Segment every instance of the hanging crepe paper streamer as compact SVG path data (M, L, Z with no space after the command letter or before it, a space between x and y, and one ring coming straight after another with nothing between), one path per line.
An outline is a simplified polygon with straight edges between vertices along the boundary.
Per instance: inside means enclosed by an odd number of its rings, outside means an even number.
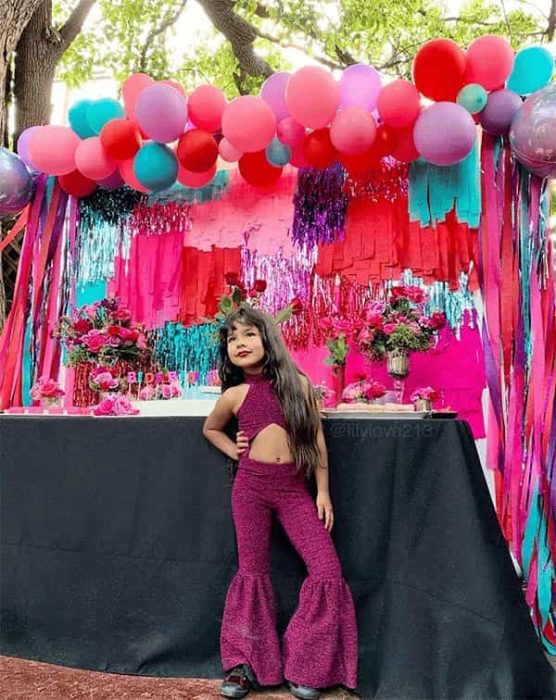
M510 153L499 138L483 133L481 169L483 173L482 192L485 205L479 233L479 276L484 305L483 340L490 407L488 418L487 463L496 473L498 516L505 536L515 557L523 569L526 582L526 597L538 635L547 651L556 654L556 626L549 612L553 607L554 561L556 554L556 418L554 408L556 393L556 342L554 269L551 260L550 240L547 236L548 195L546 185L511 161Z
M194 369L199 373L199 383L205 385L208 380L206 375L217 366L218 346L215 324L202 324L190 326L186 328L182 324L168 323L161 329L153 332L156 341L155 350L155 358L165 370L177 371L179 372Z
M301 169L298 174L297 186L294 198L294 215L291 236L294 243L301 246L305 245L313 247L320 243L329 243L343 239L347 205L347 197L343 191L345 173L341 165L336 164L324 170Z
M148 200L149 205L157 203L162 204L171 202L184 204L203 203L220 199L228 188L229 182L229 174L227 170L217 171L215 176L207 186L199 188L193 188L185 186L178 182L166 190L149 195Z
M399 198L406 195L408 190L408 164L396 160L390 157L386 157L380 160L379 166L371 171L363 180L352 177L347 174L344 186L344 191L350 199L359 198L364 198L375 202L380 201L394 202Z
M455 207L458 220L474 228L478 227L481 213L481 203L479 161L479 151L477 142L469 155L458 164L442 167L433 165L422 159L411 163L409 170L409 211L411 221L419 221L424 227L445 221L447 214Z
M191 229L191 223L190 206L186 204L181 204L172 202L165 204L155 204L148 206L146 201L141 201L134 209L132 214L126 223L131 235L160 235L174 233L178 231L184 234Z

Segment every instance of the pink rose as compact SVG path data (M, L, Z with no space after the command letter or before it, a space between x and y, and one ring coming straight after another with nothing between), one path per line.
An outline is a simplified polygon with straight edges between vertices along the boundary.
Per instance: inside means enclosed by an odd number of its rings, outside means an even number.
M104 372L96 375L93 380L98 386L100 391L108 391L117 388L119 384L118 380L114 378L110 372Z
M140 334L137 340L137 347L142 350L146 349L146 342L145 338L143 334Z
M429 318L429 323L430 327L436 330L443 328L447 324L446 318L443 312L439 311L435 311Z
M358 336L358 339L360 343L370 343L374 340L375 334L368 328L363 328L360 332Z
M107 337L100 333L91 336L92 330L88 335L84 337L84 343L90 352L97 353L106 345L107 341Z
M83 335L89 332L92 328L92 323L89 319L79 318L73 325L73 330L80 335Z
M397 329L398 325L395 323L388 323L383 326L383 331L386 335L390 335Z
M94 408L93 413L96 416L109 416L113 414L114 402L113 398L105 398Z
M181 388L179 384L180 383L174 383L170 385L171 387L171 394L172 398L178 398L182 395Z
M171 385L165 384L161 386L161 394L163 399L168 399L172 398L172 390L170 386Z
M381 314L375 311L368 311L366 314L366 320L369 326L377 328L381 327L383 322Z
M148 385L141 389L139 396L140 400L151 400L154 398L155 394L155 390L153 386L152 385Z
M40 390L43 397L47 398L51 398L63 395L64 393L59 387L56 381L50 378L41 378L39 381Z
M129 310L124 308L115 310L111 313L111 317L115 320L126 321L131 319L131 314Z
M119 416L124 415L135 415L139 413L139 410L133 408L131 402L128 397L123 395L119 395L115 400L114 405L114 414Z

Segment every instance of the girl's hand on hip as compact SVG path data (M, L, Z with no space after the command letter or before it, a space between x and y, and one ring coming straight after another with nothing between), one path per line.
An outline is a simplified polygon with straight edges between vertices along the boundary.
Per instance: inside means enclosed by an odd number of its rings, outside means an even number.
M328 493L317 493L316 503L319 519L324 521L325 528L330 532L334 523L334 517L332 504Z
M238 431L236 434L236 443L237 459L239 459L245 450L247 450L249 446L249 441L244 432L245 431Z

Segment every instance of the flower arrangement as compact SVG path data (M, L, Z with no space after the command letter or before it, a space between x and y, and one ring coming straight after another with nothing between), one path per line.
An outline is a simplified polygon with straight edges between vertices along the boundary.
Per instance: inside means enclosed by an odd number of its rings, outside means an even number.
M139 394L139 400L146 401L160 399L169 400L167 399L179 398L182 396L182 392L180 384L178 380L168 381L155 385L149 384L142 388Z
M334 396L334 391L327 386L325 382L321 382L320 384L313 386L313 390L317 401L323 401Z
M394 350L427 352L433 345L435 333L446 324L446 319L442 311L436 311L427 318L424 314L425 293L419 287L406 285L392 289L387 302L373 301L365 309L365 323L356 334L356 341L361 350L374 360L382 360L387 353Z
M413 403L419 400L429 401L430 402L440 399L440 392L432 387L428 386L429 387L422 387L417 389L411 394L410 399Z
M138 415L139 411L133 407L129 398L122 394L113 394L101 400L97 406L93 410L93 414L100 417L111 416Z
M347 403L369 403L376 399L380 398L386 394L386 388L381 384L374 380L363 377L346 386L342 394L342 399Z
M37 401L52 405L59 403L60 399L65 393L59 386L56 380L44 376L39 378L30 390L30 394L33 401Z
M112 373L107 368L99 367L94 369L89 376L89 384L90 388L97 392L101 392L102 393L117 390L120 385L120 381L112 375Z
M130 311L121 306L117 299L110 297L78 309L72 315L61 319L57 335L63 339L68 351L68 364L73 367L85 361L101 365L112 365L121 360L133 361L141 358L146 353L146 341L143 327L132 322Z
M321 320L320 325L321 329L326 333L327 337L326 345L329 351L329 356L325 359L324 363L333 367L334 369L345 366L349 349L347 338L351 336L354 332L360 329L361 322L354 322L344 318L337 318L333 319L328 317Z

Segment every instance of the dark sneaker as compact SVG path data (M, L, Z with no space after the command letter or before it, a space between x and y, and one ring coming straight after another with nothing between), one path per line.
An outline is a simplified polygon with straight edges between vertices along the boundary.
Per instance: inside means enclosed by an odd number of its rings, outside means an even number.
M225 697L230 698L242 698L246 696L252 688L256 687L255 677L251 669L246 663L235 667L227 672L224 680L220 688L220 694Z
M320 696L320 691L317 689L301 685L296 684L289 681L287 683L290 693L297 698L304 700L317 700Z

